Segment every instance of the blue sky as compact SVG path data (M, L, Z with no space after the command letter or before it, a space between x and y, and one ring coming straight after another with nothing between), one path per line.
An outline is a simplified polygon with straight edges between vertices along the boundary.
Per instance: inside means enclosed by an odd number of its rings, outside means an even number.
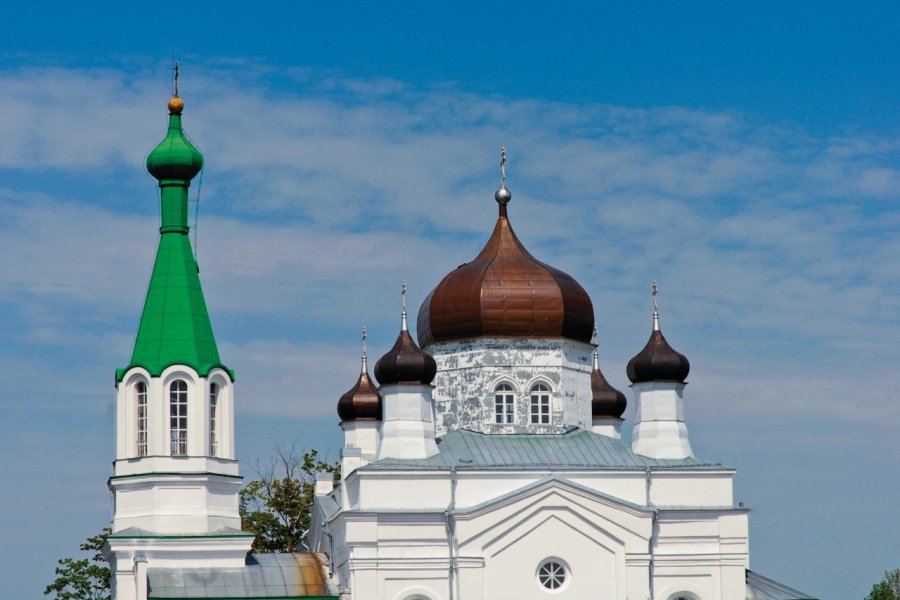
M0 570L8 595L38 599L58 557L76 553L78 543L108 522L111 505L105 483L112 457L113 373L128 360L156 244L157 194L142 160L164 133L172 52L181 60L186 130L206 155L196 234L201 276L223 358L238 374L238 452L246 467L270 454L273 441L335 452L340 443L334 404L356 378L359 325L368 323L373 357L390 347L397 329L399 281L408 278L414 307L450 268L476 255L494 225L498 146L507 146L511 221L533 255L576 276L595 301L603 370L615 386L626 389L625 362L643 346L649 332L649 284L658 279L663 328L670 342L693 362L685 408L696 454L737 467L736 497L751 507L751 567L825 599L862 598L884 570L900 566L900 530L890 512L898 499L900 376L896 370L900 268L900 11L894 3L650 3L634 6L603 4L430 5L350 4L338 10L316 5L224 2L135 9L116 4L4 5L5 41L0 63L0 472L6 485L0 506Z

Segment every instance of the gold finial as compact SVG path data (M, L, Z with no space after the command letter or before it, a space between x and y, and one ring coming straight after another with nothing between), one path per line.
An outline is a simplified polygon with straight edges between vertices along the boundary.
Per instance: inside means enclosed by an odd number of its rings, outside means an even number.
M184 106L184 102L180 98L178 92L179 66L178 62L176 61L173 68L174 75L173 80L173 96L168 103L168 108L171 115L179 115L182 113Z

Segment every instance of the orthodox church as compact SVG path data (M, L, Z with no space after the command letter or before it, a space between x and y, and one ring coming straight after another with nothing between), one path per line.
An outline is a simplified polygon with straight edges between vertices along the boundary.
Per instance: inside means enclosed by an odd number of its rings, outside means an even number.
M203 165L202 155L182 131L183 102L175 89L169 108L167 135L147 158L147 170L159 181L161 214L159 245L130 362L116 372L116 439L114 469L108 485L114 499L112 531L105 547L115 600L178 598L339 598L349 600L502 600L509 599L688 600L798 600L808 596L749 570L748 509L733 502L733 469L694 456L685 420L684 391L691 364L663 336L653 285L654 309L647 344L626 365L637 413L629 442L621 436L627 396L609 385L599 366L592 301L577 280L531 255L512 229L503 155L495 226L480 254L441 278L418 310L415 336L409 328L404 286L399 332L393 347L377 361L370 377L364 339L360 377L336 404L343 438L341 484L334 486L330 474L318 478L307 553L251 554L252 534L241 531L238 496L242 480L234 447L234 372L220 360L188 235L188 188Z

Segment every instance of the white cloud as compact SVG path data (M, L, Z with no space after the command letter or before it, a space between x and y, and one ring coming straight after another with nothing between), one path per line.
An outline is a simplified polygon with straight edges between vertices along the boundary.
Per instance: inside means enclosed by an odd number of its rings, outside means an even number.
M306 373L331 373L336 379L316 377L314 398L328 398L317 411L331 412L336 393L353 383L333 365L356 364L355 329L363 320L386 339L394 335L398 280L409 278L415 300L421 300L444 273L477 253L493 225L498 145L508 146L512 220L518 233L536 256L575 275L593 296L604 345L621 364L644 343L648 282L660 280L665 325L677 347L690 348L700 363L730 352L746 361L749 373L767 372L807 406L818 402L817 418L845 419L839 396L803 392L801 382L815 381L821 364L846 366L849 387L861 388L896 345L891 333L900 325L893 302L900 291L900 218L892 203L900 189L896 160L900 141L853 134L823 140L792 126L770 126L738 113L713 113L676 107L636 109L478 96L446 86L416 91L397 81L346 81L335 75L220 65L212 78L194 77L186 95L185 127L207 156L200 206L199 257L213 320L241 326L219 331L227 359L261 399L246 410L282 411L278 399L303 383ZM34 69L0 74L6 94L0 101L0 170L26 178L0 193L1 300L17 305L31 344L68 343L103 317L67 321L68 310L100 311L120 341L131 337L148 275L155 242L155 199L149 183L125 204L109 190L137 188L144 154L164 134L164 89L151 73L128 74L113 70ZM891 407L900 376L889 374L857 416L873 421ZM79 178L63 195L43 188L37 176ZM284 77L294 86L273 94L267 77ZM796 365L793 373L766 371L784 360ZM709 394L731 394L723 377Z

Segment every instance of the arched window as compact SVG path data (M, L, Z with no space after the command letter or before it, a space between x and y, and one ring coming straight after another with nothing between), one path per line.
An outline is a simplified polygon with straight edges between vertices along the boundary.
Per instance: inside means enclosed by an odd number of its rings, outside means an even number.
M171 456L187 455L187 383L182 380L175 380L170 385L169 407L170 417L170 452Z
M209 405L210 422L209 439L210 442L209 451L210 456L217 456L218 445L217 432L217 417L218 397L219 389L217 383L212 383L210 386Z
M495 424L511 424L515 422L515 402L514 389L508 384L504 383L499 385L495 388Z
M139 457L148 455L148 425L147 402L147 387L145 382L141 381L135 385L136 399L136 453Z
M699 600L695 594L688 592L679 592L669 596L667 600Z
M550 388L546 385L542 383L538 383L531 388L530 403L530 422L533 424L550 424Z

